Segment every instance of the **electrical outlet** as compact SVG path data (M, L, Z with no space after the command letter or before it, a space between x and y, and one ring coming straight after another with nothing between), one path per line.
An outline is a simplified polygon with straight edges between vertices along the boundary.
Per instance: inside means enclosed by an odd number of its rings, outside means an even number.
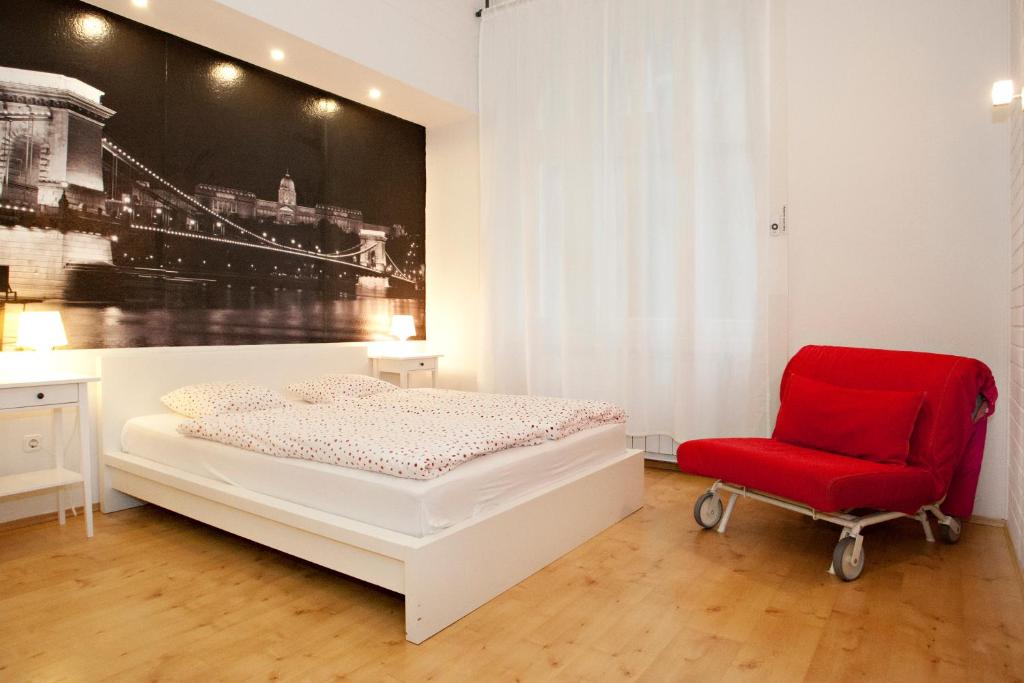
M32 453L40 451L42 447L42 437L38 434L32 434L23 436L23 451L26 453Z

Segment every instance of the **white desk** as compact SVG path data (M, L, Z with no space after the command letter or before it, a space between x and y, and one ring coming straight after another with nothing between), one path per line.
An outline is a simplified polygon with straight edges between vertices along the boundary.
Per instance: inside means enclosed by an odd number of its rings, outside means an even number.
M437 378L438 360L442 354L419 351L404 351L400 349L385 349L370 351L371 366L373 375L379 379L383 379L382 374L392 374L398 376L398 386L402 388L409 388L409 373L429 372L431 377L431 387L437 387Z
M58 496L58 518L61 525L66 523L66 505L64 491L67 486L82 484L87 537L93 536L91 453L91 421L88 392L88 384L100 378L66 373L40 373L28 375L0 375L0 414L47 409L51 412L51 425L54 462L52 467L12 475L0 476L0 497L57 488ZM77 408L77 414L80 450L80 467L78 472L64 468L65 446L62 415L65 408Z

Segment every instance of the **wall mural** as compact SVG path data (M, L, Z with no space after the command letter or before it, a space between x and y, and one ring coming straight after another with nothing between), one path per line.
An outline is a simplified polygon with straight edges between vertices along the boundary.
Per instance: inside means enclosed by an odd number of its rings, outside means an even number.
M82 3L65 0L0 0L0 293L5 349L13 348L16 316L23 310L61 310L71 347L86 348L371 340L385 336L391 314L413 314L421 337L424 333L425 132L422 127L269 72Z

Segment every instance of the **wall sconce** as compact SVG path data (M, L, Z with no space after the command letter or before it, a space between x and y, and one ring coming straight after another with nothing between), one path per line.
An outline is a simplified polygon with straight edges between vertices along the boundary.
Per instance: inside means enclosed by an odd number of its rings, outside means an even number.
M1024 109L1024 91L1016 92L1013 80L998 80L992 85L991 96L993 106L1001 106L1010 104L1015 99L1021 99L1022 109Z

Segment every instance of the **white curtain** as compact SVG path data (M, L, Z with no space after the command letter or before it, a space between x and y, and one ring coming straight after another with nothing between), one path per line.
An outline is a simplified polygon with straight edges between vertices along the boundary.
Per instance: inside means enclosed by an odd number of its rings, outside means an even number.
M764 335L763 250L767 232L767 3L745 0L515 0L485 13L481 30L480 99L483 336L480 374L482 390L611 400L629 410L628 432L634 435L667 434L678 440L715 435L757 435L767 431L766 345Z

